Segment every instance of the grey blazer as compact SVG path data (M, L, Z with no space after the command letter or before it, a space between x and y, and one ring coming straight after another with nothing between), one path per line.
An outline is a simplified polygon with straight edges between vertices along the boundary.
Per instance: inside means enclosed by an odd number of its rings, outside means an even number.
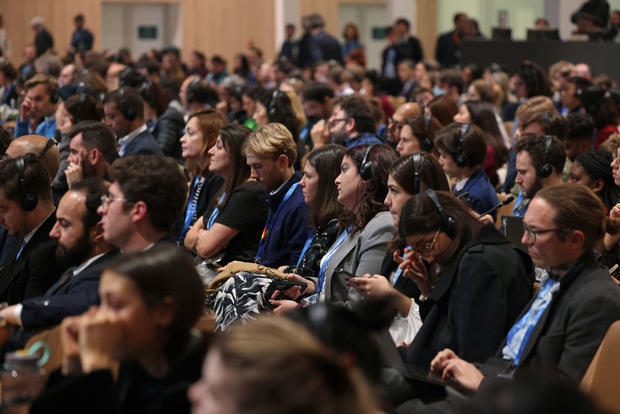
M372 275L380 273L383 260L388 251L388 244L394 237L394 227L390 212L380 212L367 223L363 230L357 232L352 236L347 237L336 250L325 268L325 279L323 285L323 292L326 303L345 304L350 300L359 300L359 295L355 289L349 287L344 277L334 272L336 268L341 268L359 277L367 273Z

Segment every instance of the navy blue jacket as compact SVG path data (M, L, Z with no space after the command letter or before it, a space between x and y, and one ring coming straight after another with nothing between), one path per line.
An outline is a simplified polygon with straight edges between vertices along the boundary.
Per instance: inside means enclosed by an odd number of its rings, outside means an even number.
M284 265L292 265L296 264L302 249L310 233L310 225L309 208L305 202L301 186L297 187L275 218L267 238L260 263L266 266L275 268ZM289 188L301 179L301 174L297 171L280 190L274 195L265 194L269 209L269 214L273 217Z
M455 191L456 195L467 192L469 193L469 203L475 212L481 214L491 209L498 204L498 198L495 189L482 168L478 168L469 178L464 187L459 192ZM494 220L496 217L496 210L492 214Z
M346 147L347 149L358 145L369 144L384 144L376 135L368 132L364 132L352 138L347 139L342 142L342 145Z
M159 144L151 133L147 130L138 135L132 140L128 143L124 153L122 157L127 157L133 155L163 155L162 151Z

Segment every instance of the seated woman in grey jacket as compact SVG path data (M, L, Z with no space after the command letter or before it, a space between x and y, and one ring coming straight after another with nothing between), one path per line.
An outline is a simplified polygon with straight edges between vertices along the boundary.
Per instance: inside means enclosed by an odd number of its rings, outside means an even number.
M389 169L397 159L397 153L388 146L372 144L356 146L347 150L341 164L341 172L335 181L338 191L338 201L345 209L339 224L340 232L338 237L320 261L318 275L314 278L304 278L295 274L290 274L289 279L307 283L303 293L299 287L293 287L284 292L289 298L297 299L302 295L306 297L316 294L314 299L339 304L343 304L360 297L356 290L349 287L347 282L349 274L360 276L367 273L374 274L380 272L383 259L388 251L388 243L392 240L394 228L392 218L383 203L388 191L387 182ZM276 292L270 302L277 307L276 312L284 311L297 305L294 301L277 299L280 292Z

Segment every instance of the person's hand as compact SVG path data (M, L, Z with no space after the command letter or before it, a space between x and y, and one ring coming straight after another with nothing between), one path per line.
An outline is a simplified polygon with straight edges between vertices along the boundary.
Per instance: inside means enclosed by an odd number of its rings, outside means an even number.
M200 231L204 229L204 223L202 215L196 221L190 228L187 232L184 239L184 247L190 251L195 252L197 242L199 238Z
M448 360L445 364L445 367L442 372L441 375L444 380L452 378L467 390L475 391L479 388L484 376L474 365L457 357Z
M490 224L494 225L495 223L492 216L489 214L483 215L485 216L480 216L476 214L476 215L478 219L483 225L486 224Z
M328 126L326 121L322 119L317 122L312 128L310 133L313 144L313 148L318 148L325 145L329 142L329 135Z
M34 108L32 104L32 102L27 96L23 101L20 107L20 121L24 121L28 119L32 116Z
M618 203L611 209L610 214L610 218L620 218L620 203Z
M12 305L5 308L1 310L3 319L4 320L9 324L15 326L19 326L21 325L20 321L16 318L15 313L16 305Z
M276 291L270 300L268 301L276 308L272 311L276 314L281 315L286 313L298 307L298 305L295 301L283 299L282 300L274 299L279 295L279 291Z
M297 300L300 296L314 293L316 291L316 287L313 281L304 278L294 273L289 273L291 274L287 274L287 279L291 281L301 282L306 284L306 288L302 291L300 286L293 286L283 291L277 290L274 292L274 296L271 298L277 298L280 293L293 300Z
M93 306L81 318L79 322L79 343L81 360L83 369L85 373L100 369L114 369L118 363L118 357L123 335L123 330L120 322L113 314L101 312L97 307Z
M83 175L84 167L84 162L83 157L81 153L78 154L79 159L77 164L73 163L69 163L68 167L65 169L65 173L67 180L68 187L71 189L73 185L79 182L83 181L84 177Z
M407 248L405 250L406 256L399 265L399 267L402 271L402 275L414 281L422 295L426 296L430 293L432 286L430 279L427 274L426 269L420 258L411 249Z
M373 299L390 297L395 291L395 290L390 284L387 278L381 275L376 274L372 276L369 274L365 274L362 278L356 277L351 277L348 282L348 284L357 290L364 297Z
M431 362L430 366L431 370L437 373L441 373L444 369L447 362L452 359L459 357L450 349L446 348L439 352L436 355Z
M79 324L81 316L71 316L63 319L63 320L60 326L60 335L62 354L62 373L65 375L73 374L81 372L80 348L79 341Z

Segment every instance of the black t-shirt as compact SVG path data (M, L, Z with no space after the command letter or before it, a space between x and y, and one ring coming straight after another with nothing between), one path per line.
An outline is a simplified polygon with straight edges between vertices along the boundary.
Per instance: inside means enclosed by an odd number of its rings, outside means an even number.
M217 217L214 223L218 223L239 231L224 250L224 255L220 263L224 265L234 260L247 261L254 261L257 251L261 233L267 219L268 209L267 204L259 197L264 193L264 189L256 182L249 182L233 190L229 198ZM213 206L204 213L203 220L206 226L213 210Z

